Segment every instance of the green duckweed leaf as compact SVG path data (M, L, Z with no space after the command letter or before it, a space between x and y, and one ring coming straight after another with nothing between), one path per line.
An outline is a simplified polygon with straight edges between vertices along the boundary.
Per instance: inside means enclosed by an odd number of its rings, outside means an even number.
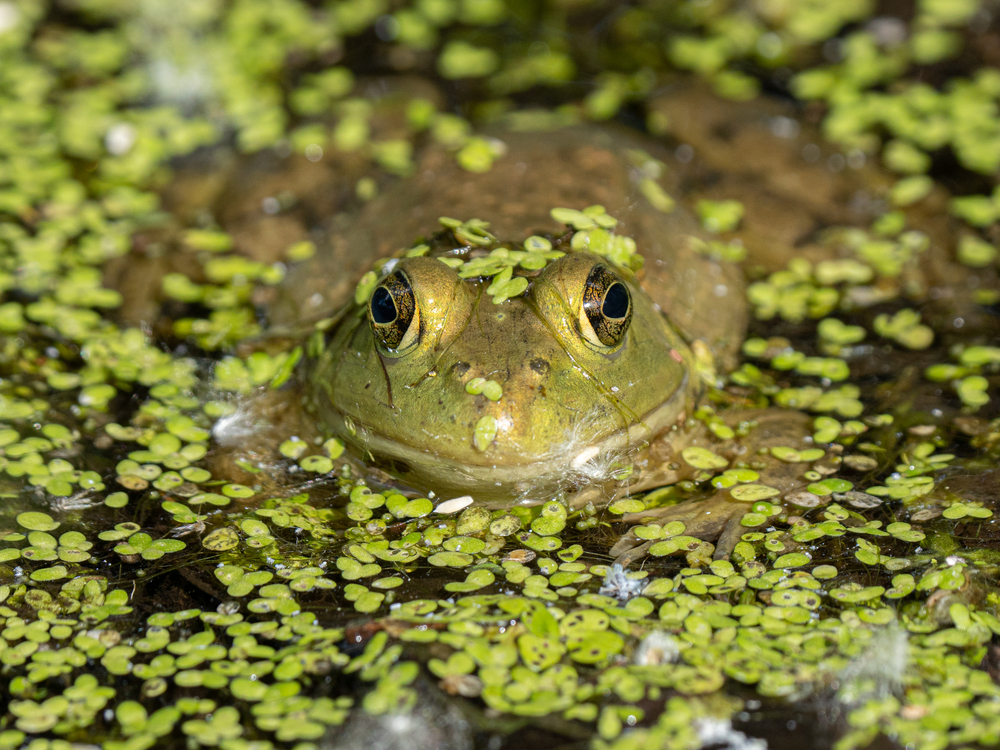
M432 555L427 558L427 562L432 565L438 567L449 567L458 568L467 567L474 562L474 558L469 554L458 552L440 552Z
M239 534L235 528L227 526L215 530L202 539L202 545L204 548L214 552L220 552L232 549L238 546L240 541Z
M691 446L684 449L681 454L684 461L695 468L704 470L719 469L725 468L729 465L729 461L707 449L695 446Z
M730 495L735 499L742 502L753 502L776 496L781 492L777 489L766 485L756 484L745 484L734 487L730 490Z
M557 640L538 636L532 633L526 633L517 638L518 650L525 665L534 672L541 672L559 662L566 651L565 647Z
M59 527L60 523L55 521L48 514L39 512L25 512L18 515L16 518L17 523L23 528L36 531L51 531Z

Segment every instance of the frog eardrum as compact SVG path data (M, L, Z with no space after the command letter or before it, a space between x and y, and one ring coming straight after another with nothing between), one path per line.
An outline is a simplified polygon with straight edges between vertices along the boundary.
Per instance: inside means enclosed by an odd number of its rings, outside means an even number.
M620 343L629 327L632 315L632 305L631 296L626 286L610 268L603 264L597 264L591 271L586 280L583 293L580 317L580 329L583 335L590 343L604 347L612 347Z
M389 350L405 350L419 336L420 320L419 309L409 280L403 271L397 270L384 278L374 290L369 300L368 309L368 316L374 336Z

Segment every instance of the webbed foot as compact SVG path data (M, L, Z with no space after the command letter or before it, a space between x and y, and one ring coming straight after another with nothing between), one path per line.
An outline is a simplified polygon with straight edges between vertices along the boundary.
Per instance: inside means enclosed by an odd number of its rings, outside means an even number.
M729 441L719 441L697 433L686 436L689 445L701 444L728 460L731 467L738 461L748 464L759 474L757 482L775 491L769 501L779 503L792 492L805 488L810 480L805 477L812 469L828 475L837 462L797 459L795 450L785 450L781 459L772 452L771 448L813 448L804 439L811 431L811 418L799 412L777 409L768 409L752 412L737 412L726 415L732 426L740 419L753 419L757 426L745 437ZM721 489L705 499L686 501L676 505L627 514L622 519L625 523L639 524L681 522L685 525L684 535L715 544L714 559L728 560L746 528L740 523L751 508L751 503L735 500L728 489ZM645 556L655 540L646 542L631 529L611 548L611 554L624 566ZM656 487L656 466L628 488L630 492L644 491Z
M676 521L683 523L685 528L684 535L715 543L714 559L728 560L742 532L741 520L750 508L746 503L736 502L719 493L701 501L690 501L671 506L627 514L622 519L627 523L657 523L661 525ZM610 551L616 561L624 566L645 556L653 542L640 539L633 528L620 538Z

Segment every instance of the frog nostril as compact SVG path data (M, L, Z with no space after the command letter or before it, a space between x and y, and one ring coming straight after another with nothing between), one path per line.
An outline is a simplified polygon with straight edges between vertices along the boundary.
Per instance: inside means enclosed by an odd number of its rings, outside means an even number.
M548 361L540 358L534 358L529 364L531 370L540 375L547 375L550 369L550 365Z

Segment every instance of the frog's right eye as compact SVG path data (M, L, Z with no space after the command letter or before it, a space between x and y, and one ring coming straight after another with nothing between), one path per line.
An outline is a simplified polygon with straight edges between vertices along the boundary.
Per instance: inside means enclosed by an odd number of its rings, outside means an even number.
M369 299L368 308L369 322L374 335L388 350L395 352L407 349L418 337L420 325L419 311L411 284L405 273L398 269L384 278L374 289Z
M622 341L629 327L632 317L632 300L628 289L618 276L605 264L597 264L591 270L584 285L580 317L580 329L585 338L595 346L614 347Z

